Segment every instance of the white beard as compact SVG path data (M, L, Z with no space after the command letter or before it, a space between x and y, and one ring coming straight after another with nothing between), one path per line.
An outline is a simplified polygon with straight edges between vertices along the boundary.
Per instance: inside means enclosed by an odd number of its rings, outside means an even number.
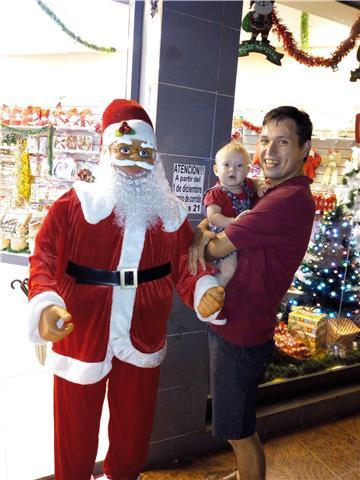
M127 221L135 221L137 225L147 228L155 225L160 220L165 224L172 221L178 216L179 206L180 202L171 190L170 186L166 178L160 159L156 156L154 169L137 175L131 176L112 166L109 156L105 155L102 159L101 164L97 178L97 183L103 185L107 195L111 195L114 200L115 208L114 206L115 220L117 225L123 227Z

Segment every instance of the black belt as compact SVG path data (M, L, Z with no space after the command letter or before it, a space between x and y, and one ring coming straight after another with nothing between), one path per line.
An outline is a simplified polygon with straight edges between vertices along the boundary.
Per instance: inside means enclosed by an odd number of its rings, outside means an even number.
M162 278L171 273L171 264L170 262L154 267L142 270L138 270L135 268L125 268L118 271L113 271L87 267L69 261L65 272L76 279L76 283L83 284L121 286L123 288L136 288L138 284Z

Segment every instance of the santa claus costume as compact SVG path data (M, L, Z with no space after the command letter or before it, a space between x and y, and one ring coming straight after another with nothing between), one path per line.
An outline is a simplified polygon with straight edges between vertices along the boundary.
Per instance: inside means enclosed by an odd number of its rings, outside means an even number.
M30 336L34 343L43 343L38 326L41 314L46 307L56 304L71 313L75 329L69 336L54 344L48 358L54 372L55 480L90 480L95 463L102 406L107 388L110 415L109 426L109 448L104 464L104 473L113 480L136 480L145 464L155 408L160 364L166 353L166 327L171 308L174 285L184 302L195 309L206 290L217 285L216 279L205 272L190 276L187 265L187 251L192 239L192 230L186 218L186 207L172 194L157 155L152 170L131 178L123 173L114 173L108 148L116 142L130 146L136 138L144 149L156 149L154 133L149 117L136 101L114 100L103 114L103 150L100 180L95 184L76 182L70 190L53 204L38 234L34 253L30 260L29 297L29 314Z

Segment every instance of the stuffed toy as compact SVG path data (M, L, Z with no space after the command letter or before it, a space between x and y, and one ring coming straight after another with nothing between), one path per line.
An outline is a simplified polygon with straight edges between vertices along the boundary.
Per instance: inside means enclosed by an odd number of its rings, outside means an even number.
M327 186L337 186L338 182L338 175L337 168L340 164L341 160L341 153L334 149L329 149L329 153L324 159L324 172L322 180L322 185Z

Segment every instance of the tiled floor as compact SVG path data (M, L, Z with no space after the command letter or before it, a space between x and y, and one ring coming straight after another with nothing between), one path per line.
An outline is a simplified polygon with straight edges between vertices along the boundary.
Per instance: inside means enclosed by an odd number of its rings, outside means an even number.
M266 442L265 449L267 464L267 480L353 480L360 479L360 415L277 438ZM222 453L197 459L179 462L174 468L153 470L142 474L142 480L202 480L205 472L215 470L231 470L234 466L234 455L229 451Z

